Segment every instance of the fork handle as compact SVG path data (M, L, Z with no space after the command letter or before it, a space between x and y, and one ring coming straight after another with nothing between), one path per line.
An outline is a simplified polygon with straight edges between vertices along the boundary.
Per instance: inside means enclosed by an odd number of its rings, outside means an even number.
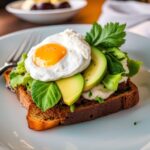
M11 63L7 64L7 62L5 65L0 68L0 76L8 69L15 66L17 65L15 63Z

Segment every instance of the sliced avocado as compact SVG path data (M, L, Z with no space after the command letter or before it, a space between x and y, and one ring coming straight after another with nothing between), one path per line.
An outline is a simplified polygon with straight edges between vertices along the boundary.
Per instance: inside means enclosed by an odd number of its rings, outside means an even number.
M118 89L119 81L120 81L122 77L121 74L111 75L109 74L104 78L103 83L104 85L108 90L115 91Z
M56 83L58 86L61 92L63 99L64 103L68 105L69 106L75 103L79 98L82 93L84 86L84 79L82 75L80 74L76 74L78 75L75 75L71 77L63 79L56 81Z
M90 66L84 71L83 76L85 80L85 82L84 91L88 91L89 90L99 83L100 83L104 76L106 72L107 68L107 62L106 58L102 52L96 48L92 48L92 54L91 52L92 58L92 60Z

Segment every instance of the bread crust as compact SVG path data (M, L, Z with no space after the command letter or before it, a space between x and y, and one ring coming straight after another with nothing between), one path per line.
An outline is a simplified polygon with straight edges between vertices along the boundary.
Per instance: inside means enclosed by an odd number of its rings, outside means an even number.
M27 116L28 127L31 129L38 131L41 131L49 129L55 127L59 125L60 121L59 119L51 120L45 120L37 118L32 116L33 115L29 113L31 111L29 111Z
M112 96L105 100L105 102L100 104L94 101L89 101L82 98L83 103L77 104L75 111L73 113L71 112L70 111L69 107L65 105L59 106L57 106L45 112L43 112L38 108L36 106L32 101L32 99L30 95L23 86L19 86L16 91L15 91L21 103L28 111L27 116L27 120L29 128L35 130L40 131L52 128L59 125L65 125L77 123L91 120L104 116L120 111L126 109L130 108L136 105L139 101L139 94L138 89L135 84L133 84L130 80L128 83L129 89L126 91L122 93L112 95ZM6 85L9 86L9 76L10 70L5 72L4 77L6 81Z
M33 102L31 97L27 92L23 86L19 86L16 90L17 91L12 91L15 92L18 98L18 99L24 108L25 107L27 110L29 108L30 104L34 103ZM6 87L10 89L10 80L9 75L11 71L11 69L8 69L4 74L4 78L6 82Z

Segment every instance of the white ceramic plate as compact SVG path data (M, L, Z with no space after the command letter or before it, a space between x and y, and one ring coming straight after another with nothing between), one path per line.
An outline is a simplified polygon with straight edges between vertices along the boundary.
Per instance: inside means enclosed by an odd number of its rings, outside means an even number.
M62 9L50 10L31 10L33 11L23 10L22 11L21 6L23 2L24 1L16 1L11 3L6 6L6 10L9 12L22 19L30 22L44 24L48 24L60 23L65 21L72 17L77 13L83 8L87 5L87 1L85 0L70 0L71 8Z
M148 71L150 67L150 40L140 36L134 34L128 33L126 43L123 47L124 51L128 52L131 57L144 61L144 67L148 69L142 69L140 73L133 79L139 88L140 94L140 103L136 106L128 110L126 110L101 118L92 121L66 126L62 126L46 131L40 132L36 132L31 130L27 127L26 116L26 110L22 108L15 95L5 88L5 83L2 76L0 79L0 147L5 150L71 150L135 150L139 150L146 144L150 141L150 72ZM72 28L78 32L84 34L90 29L90 25L65 25L61 26L54 26L41 28L37 28L23 31L11 34L4 37L0 38L0 64L1 66L7 57L18 45L22 41L31 34L35 34L35 37L40 34L43 38L49 35L62 31L67 28ZM137 125L134 125L134 122L137 122Z

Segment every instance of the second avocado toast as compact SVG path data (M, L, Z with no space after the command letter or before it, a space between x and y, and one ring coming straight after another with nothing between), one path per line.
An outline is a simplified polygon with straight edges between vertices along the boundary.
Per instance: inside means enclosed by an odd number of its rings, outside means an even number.
M129 58L128 54L120 50L120 46L125 43L125 25L117 23L108 23L103 27L95 22L90 32L89 30L85 37L75 31L68 29L63 32L51 36L46 39L30 50L29 54L23 54L21 59L18 63L16 68L10 69L5 72L4 75L6 81L6 85L12 89L17 94L20 101L24 107L28 109L27 119L29 127L34 130L44 130L63 124L69 124L81 122L94 119L103 116L134 106L139 100L139 95L137 87L130 81L130 78L139 72L141 62Z

